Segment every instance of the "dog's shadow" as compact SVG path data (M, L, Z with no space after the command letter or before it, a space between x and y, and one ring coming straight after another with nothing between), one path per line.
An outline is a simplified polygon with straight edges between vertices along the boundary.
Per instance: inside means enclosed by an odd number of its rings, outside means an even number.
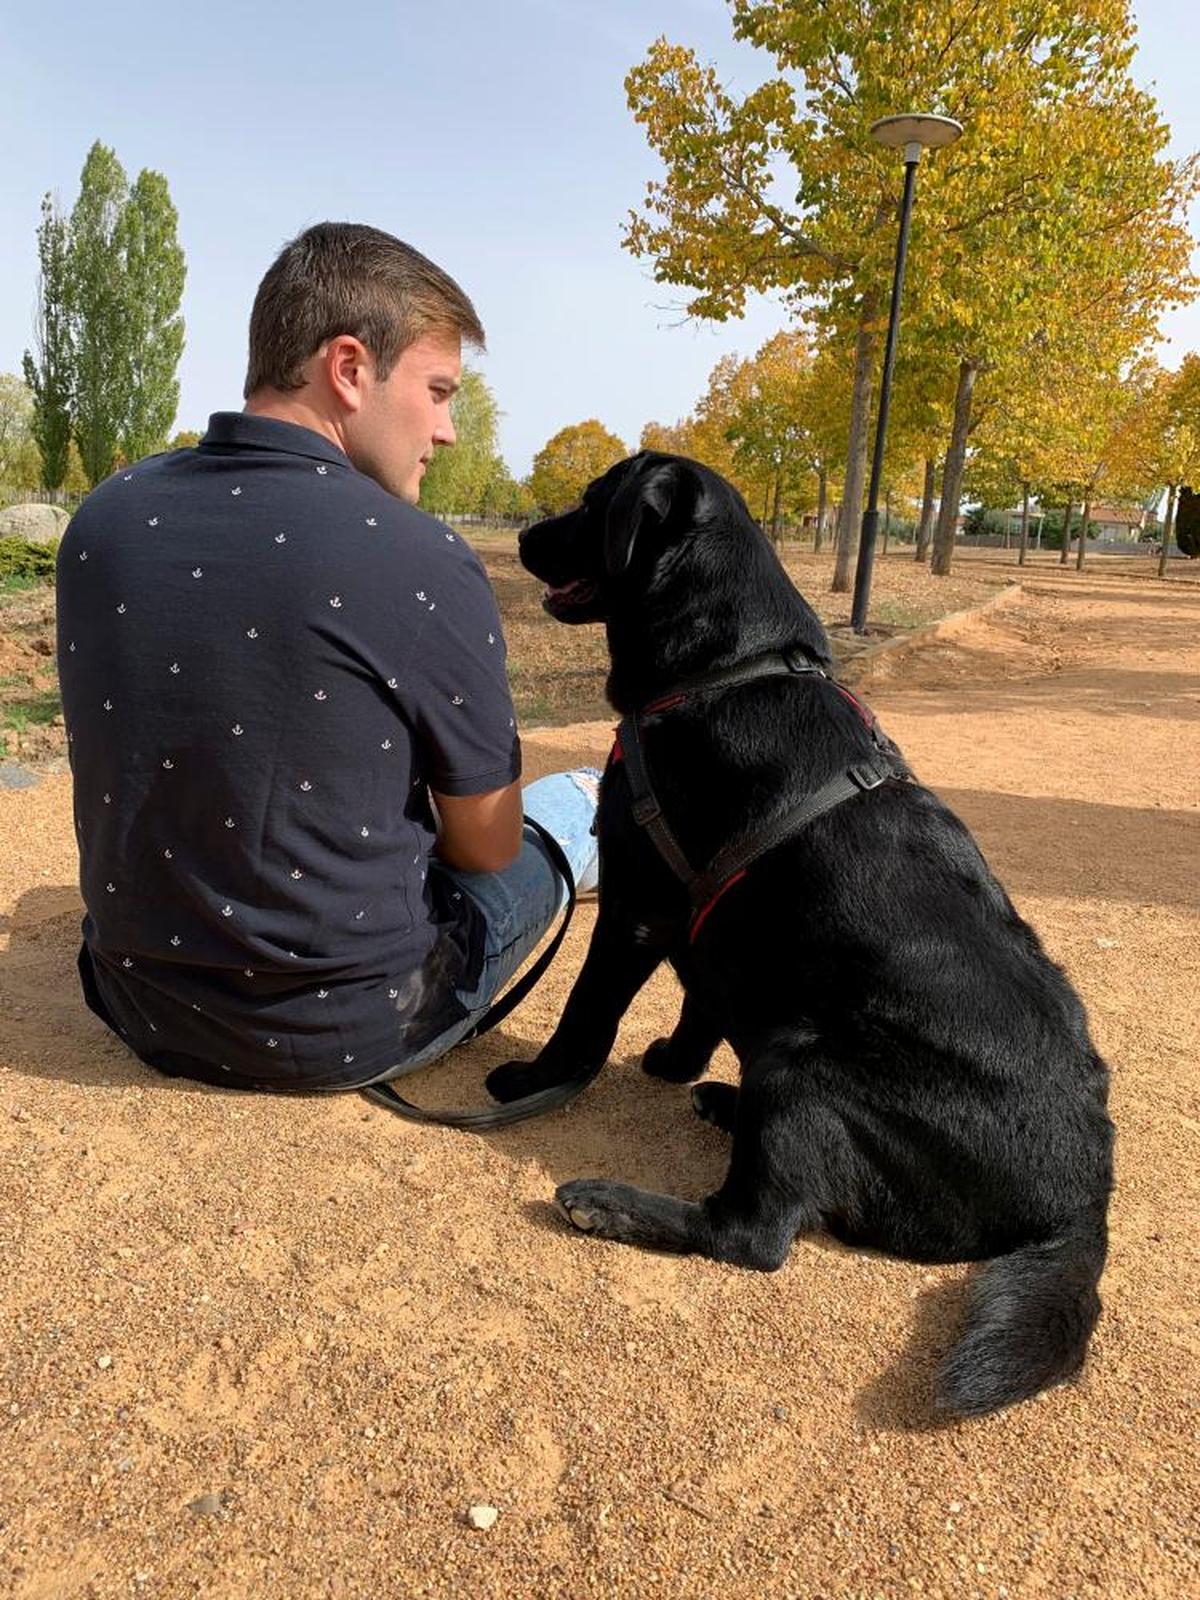
M906 1344L890 1366L873 1378L859 1393L855 1408L860 1421L874 1432L932 1433L963 1426L962 1419L938 1409L934 1401L935 1381L938 1364L957 1341L965 1320L967 1283L961 1278L934 1286L918 1298L909 1326Z

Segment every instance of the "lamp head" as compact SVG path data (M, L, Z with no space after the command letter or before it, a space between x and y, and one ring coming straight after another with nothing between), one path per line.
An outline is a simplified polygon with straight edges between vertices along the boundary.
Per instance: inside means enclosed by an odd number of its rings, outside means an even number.
M888 147L904 149L906 162L919 160L922 148L940 148L957 140L962 134L962 125L952 118L930 113L909 113L884 117L871 125L869 132L876 141Z

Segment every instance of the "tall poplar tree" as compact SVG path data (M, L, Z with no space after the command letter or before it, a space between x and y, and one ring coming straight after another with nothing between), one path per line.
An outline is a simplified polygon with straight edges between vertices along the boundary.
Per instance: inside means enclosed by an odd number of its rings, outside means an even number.
M42 486L49 490L59 489L67 476L70 444L73 359L68 281L69 225L50 193L42 201L42 219L37 232L39 269L34 329L34 350L23 353L23 376L34 397L31 431L40 454Z
M130 392L130 333L120 237L121 220L128 196L126 175L114 151L97 141L88 153L81 175L80 193L71 214L69 260L69 302L74 351L73 432L88 481L93 486L113 471L124 432Z
M184 255L176 237L177 215L164 175L145 168L139 175L120 214L116 228L117 257L125 319L126 401L120 437L120 452L130 462L164 448L178 408L179 388L176 373L184 345L184 325L180 309L186 274Z

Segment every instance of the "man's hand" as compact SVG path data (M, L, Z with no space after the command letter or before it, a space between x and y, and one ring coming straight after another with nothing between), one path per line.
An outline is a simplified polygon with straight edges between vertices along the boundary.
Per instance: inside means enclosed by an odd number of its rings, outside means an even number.
M431 792L439 817L436 853L447 865L464 871L481 872L500 871L515 861L520 851L522 834L522 808L521 785L518 781L502 789L475 796L453 797Z

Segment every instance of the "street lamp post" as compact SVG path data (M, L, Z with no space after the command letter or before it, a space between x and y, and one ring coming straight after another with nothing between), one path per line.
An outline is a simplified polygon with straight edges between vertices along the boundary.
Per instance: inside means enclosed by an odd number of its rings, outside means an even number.
M879 515L878 502L883 466L894 362L916 172L923 147L937 148L955 141L962 133L962 125L950 118L932 114L907 114L882 118L871 126L870 135L885 146L904 149L905 177L888 328L867 506L862 522L851 616L852 629L857 633L865 633Z

